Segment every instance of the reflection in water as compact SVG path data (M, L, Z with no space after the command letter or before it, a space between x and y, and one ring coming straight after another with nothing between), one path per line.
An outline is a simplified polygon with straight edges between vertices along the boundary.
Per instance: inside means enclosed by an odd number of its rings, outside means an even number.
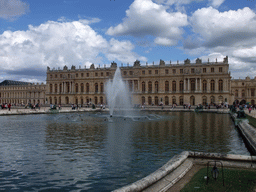
M39 190L70 191L74 190L97 191L109 191L125 185L143 177L154 171L165 163L173 156L185 150L249 155L231 120L229 115L204 113L197 113L173 112L171 113L158 113L160 118L152 118L153 120L133 118L112 118L112 123L102 114L97 115L89 113L69 114L35 115L24 116L0 117L1 125L0 145L2 154L0 160L0 190L34 191ZM149 115L145 111L143 115Z

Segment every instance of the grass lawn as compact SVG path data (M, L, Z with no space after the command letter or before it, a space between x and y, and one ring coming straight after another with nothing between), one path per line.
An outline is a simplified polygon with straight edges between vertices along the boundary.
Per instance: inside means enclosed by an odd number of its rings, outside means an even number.
M208 175L210 178L208 181L208 185L206 185L206 180L203 178L207 175L207 168L203 168L198 171L193 177L190 182L186 184L184 188L180 191L183 192L204 191L215 192L247 192L251 192L255 190L256 192L256 170L254 169L248 170L238 169L224 168L224 180L225 186L223 186L222 173L222 172L221 168L217 168L219 169L219 175L217 179L218 180L214 180L210 174L211 174L212 165L208 170L209 171Z
M256 119L255 118L248 115L246 115L247 119L249 120L249 124L256 128Z

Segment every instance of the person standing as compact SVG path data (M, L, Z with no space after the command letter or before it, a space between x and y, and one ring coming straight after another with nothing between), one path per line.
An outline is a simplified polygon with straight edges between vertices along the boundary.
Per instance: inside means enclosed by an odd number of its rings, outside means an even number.
M11 108L11 104L9 102L8 106L9 112Z

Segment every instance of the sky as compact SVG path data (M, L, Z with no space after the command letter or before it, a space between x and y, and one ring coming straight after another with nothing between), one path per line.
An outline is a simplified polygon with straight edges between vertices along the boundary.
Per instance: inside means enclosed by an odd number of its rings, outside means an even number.
M87 68L93 63L98 67L108 66L114 61L119 65L133 65L135 60L139 60L142 65L149 64L158 64L161 58L168 64L183 63L188 57L193 63L198 57L204 62L222 61L226 55L229 59L229 66L232 78L238 79L247 77L254 78L256 74L256 1L252 0L0 0L0 82L6 79L31 82L45 82L47 66L51 68L62 69L66 65L69 69L73 65L77 67Z

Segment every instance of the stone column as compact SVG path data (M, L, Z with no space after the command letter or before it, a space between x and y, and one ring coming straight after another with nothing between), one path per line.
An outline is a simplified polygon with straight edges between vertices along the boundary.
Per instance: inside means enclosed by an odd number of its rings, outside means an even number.
M202 85L201 78L199 79L200 81L200 85L199 90L201 93L202 87Z
M186 90L186 77L184 80L184 88L183 89L185 93Z
M197 81L197 77L195 83L196 84L195 89L195 91L198 91L198 85L197 87L198 82Z
M190 92L190 78L188 78L188 92Z

